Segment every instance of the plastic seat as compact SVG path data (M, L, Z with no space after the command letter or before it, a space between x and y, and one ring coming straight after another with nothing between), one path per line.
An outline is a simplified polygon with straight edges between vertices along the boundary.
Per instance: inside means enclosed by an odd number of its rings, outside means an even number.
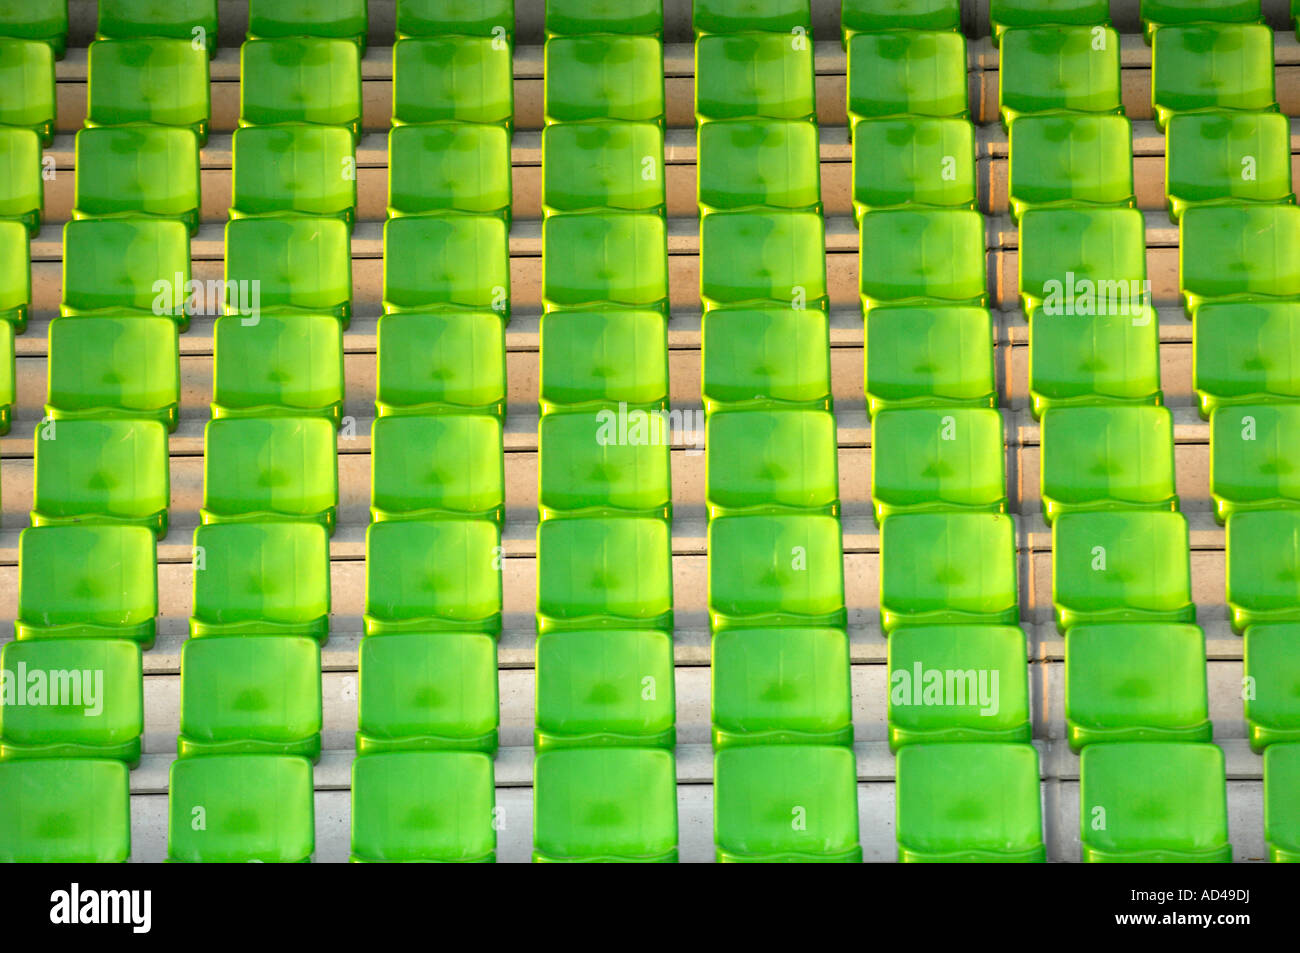
M1188 528L1185 517L1177 512L1123 510L1061 514L1052 526L1052 589L1058 630L1063 634L1073 626L1092 623L1154 623L1195 622L1196 606L1192 600Z
M483 414L439 414L424 416L390 416L375 420L371 435L372 492L370 513L373 521L444 518L482 518L500 524L504 519L505 489L502 425L500 418Z
M104 127L82 129L76 136L76 198L72 215L74 219L154 217L178 219L185 224L192 236L197 233L201 208L198 140L189 130L175 127L142 126L119 128Z
M1271 206L1232 206L1189 209L1183 216L1180 228L1179 278L1186 311L1194 318L1200 307L1212 299L1241 301L1300 296L1300 208L1292 205Z
M1197 312L1194 328L1193 381L1202 417L1208 418L1216 408L1230 406L1300 399L1300 304L1285 302L1239 302L1204 304Z
M433 520L372 523L367 530L365 625L366 635L467 631L496 635L501 631L503 555L498 527L489 520Z
M534 763L533 822L533 862L677 862L677 791L675 761L672 751L656 748L602 746L545 751L537 756Z
M959 305L986 306L988 299L985 253L986 241L984 217L973 210L913 209L864 213L860 223L860 291L866 310L888 304Z
M211 117L209 58L204 47L195 47L190 40L165 39L139 39L135 40L99 40L91 43L88 56L89 80L87 91L86 127L138 124L157 124L190 129L197 135L200 145L206 145Z
M736 35L707 35L697 39L695 53L696 76L695 109L697 122L731 119L766 119L815 121L817 117L814 60L811 43L795 44L788 33L744 33Z
M1274 72L1273 31L1269 25L1256 24L1210 24L1166 27L1156 32L1152 42L1152 103L1158 128L1162 129L1174 114L1209 110L1272 111L1277 109Z
M1137 322L1147 321L1152 298L1147 280L1145 223L1142 212L1132 208L1057 208L1028 210L1021 216L1019 234L1019 289L1022 308L1031 320L1040 309L1050 315L1070 314L1078 327L1078 318L1118 315Z
M509 131L513 126L514 103L513 65L509 44L499 44L494 37L438 36L413 39L399 39L393 49L393 125L454 121L499 124Z
M359 50L356 44L345 40L300 36L272 39L252 39L241 46L239 127L287 123L304 123L348 128L355 139L360 133L362 117L362 88Z
M815 124L801 121L737 121L702 124L698 135L699 203L703 212L759 206L770 208L820 211L822 207L818 129Z
M872 420L872 471L871 494L877 523L894 514L962 510L1002 513L1007 510L1006 452L1001 413L992 408L898 408L881 411Z
M880 601L882 626L887 634L905 625L991 624L1014 625L1019 621L1015 526L1011 516L1000 514L953 512L899 514L883 520L880 531Z
M702 318L702 391L706 414L726 410L788 407L814 409L830 409L832 404L830 373L829 323L826 314L820 311L796 311L786 308L767 308L756 310L712 310Z
M20 222L0 220L0 320L10 325L14 332L21 333L25 330L28 314L31 308L32 294L29 238L26 227Z
M508 227L499 216L454 214L390 219L384 226L384 277L383 302L385 313L456 308L493 311L508 321L510 305L510 281Z
M1051 25L1109 25L1109 0L991 0L990 16L995 42L1003 37L1004 32L1015 28Z
M542 134L543 207L546 213L604 210L665 213L664 132L657 124L645 122L601 121L589 123L557 123L546 127ZM509 160L505 171L509 175Z
M119 863L127 861L131 850L129 776L128 766L118 760L96 759L0 760L0 863Z
M547 123L607 119L663 124L665 113L662 42L655 36L597 36L552 37L545 44L545 117Z
M1129 624L1079 625L1069 630L1065 642L1065 707L1069 744L1075 752L1095 743L1154 741L1210 742L1213 730L1209 717L1204 632L1194 624Z
M1250 511L1233 514L1227 521L1227 603L1234 630L1240 633L1251 625L1280 622L1300 622L1300 510L1287 509Z
M1270 745L1300 742L1300 658L1295 651L1296 641L1300 634L1300 627L1295 624L1253 625L1244 632L1244 684L1253 686L1253 691L1244 693L1244 710L1251 747L1260 754Z
M462 212L502 216L509 221L512 211L510 136L505 127L491 124L451 122L434 125L408 125L395 127L389 135L388 213L392 217L439 212Z
M213 396L211 407L213 418L286 416L293 417L320 416L338 425L344 402L343 338L339 321L331 315L298 314L283 316L264 315L254 324L247 324L241 316L218 317L214 331Z
M1171 221L1178 222L1186 208L1207 205L1258 203L1293 203L1288 119L1278 112L1182 114L1171 117L1167 125L1166 184Z
M856 125L853 141L853 198L855 215L859 221L866 212L903 207L931 207L975 209L977 197L975 167L974 126L966 120L935 118L866 119Z
M658 36L663 32L663 0L548 0L545 4L545 26L547 36L583 36L589 34L625 34Z
M133 767L139 762L144 721L142 661L139 645L119 638L10 641L0 652L0 666L14 683L6 686L5 704L0 707L0 760L28 758L103 758L120 760Z
M309 636L322 643L328 639L331 599L328 536L323 526L315 523L286 522L206 525L197 528L194 535L195 561L193 607L190 630L191 637L264 635Z
M357 862L494 862L497 836L493 824L495 805L494 769L491 757L480 752L446 751L403 751L357 757L352 765L351 860Z
M37 41L49 46L58 58L62 58L65 52L69 27L68 0L0 0L0 37L11 37Z
M1027 115L1047 113L1123 114L1119 33L1108 27L1058 26L1012 30L1002 37L999 55L999 111L1004 127L1009 128L1016 119Z
M182 644L179 754L182 758L199 755L299 755L317 761L321 750L322 711L320 647L312 637L276 635L191 639Z
M13 324L0 319L0 435L8 434L11 422L12 408L16 400L16 372Z
M30 128L39 135L43 146L48 147L52 144L57 108L55 69L55 56L48 44L42 42L0 38L0 124ZM12 3L22 0L8 0Z
M222 754L207 757L178 759L171 765L169 782L168 861L193 863L308 862L314 850L314 794L311 762L307 758L287 755Z
M857 32L878 32L890 30L921 30L932 31L961 29L961 0L843 0L841 10L842 35L845 43Z
M1029 744L985 743L906 745L897 755L896 826L899 862L919 863L1042 863L1046 861L1042 820L1038 752Z
M1102 405L1055 408L1043 415L1041 431L1040 487L1045 518L1049 524L1062 513L1126 509L1177 510L1178 504L1175 481L1173 417L1166 407L1135 405Z
M233 189L230 214L232 218L276 216L299 214L338 217L351 226L355 218L357 202L354 144L350 134L344 128L302 125L278 127L249 127L236 130L233 136Z
M667 230L664 218L654 213L610 213L554 215L543 222L543 299L547 310L589 306L609 306L666 311L668 300Z
M350 40L365 50L368 33L368 0L250 0L249 11L248 38L309 36L335 38Z
M1140 13L1144 28L1144 33L1149 43L1155 31L1165 26L1177 26L1200 23L1257 23L1262 21L1261 0L1141 0Z
M1053 315L1040 308L1029 317L1030 339L1029 365L1031 406L1036 419L1052 408L1120 402L1135 404L1159 404L1162 400L1159 353L1159 326L1154 309L1148 308L1138 316L1119 314L1083 316L1067 313Z
M847 622L840 523L837 517L813 514L725 516L708 522L709 615L714 634L724 629L822 626L844 628Z
M19 538L18 606L14 628L16 639L89 638L131 639L147 649L154 643L158 598L154 533L141 526L75 524L24 529Z
M650 411L666 409L669 394L667 324L663 315L654 311L630 310L608 310L600 311L553 311L541 316L540 403L542 414L625 404L629 410L638 409Z
M708 33L726 34L747 31L763 31L777 33L811 33L812 27L809 0L695 0L693 7L693 26L697 34Z
M358 755L417 750L455 750L496 752L498 737L499 707L496 641L491 634L468 632L416 632L370 636L362 640L359 657L360 689L356 742Z
M649 629L671 632L673 625L673 585L671 559L671 527L665 519L640 517L602 517L596 518L542 520L537 531L537 630L542 634L553 631L628 629Z
M624 411L622 421L618 412L604 408L598 411L582 410L544 415L539 425L539 513L542 520L559 517L628 516L655 516L667 518L671 515L670 435L668 416L644 411Z
M1269 847L1269 857L1272 862L1300 862L1300 814L1294 794L1300 784L1300 744L1275 745L1264 753L1264 818L1265 838Z
M182 332L189 326L190 245L188 228L181 221L166 219L95 219L69 222L63 228L63 292L60 310L64 316L122 316L140 314L172 317Z
M205 45L211 57L216 55L219 29L217 0L99 0L96 39L136 39L157 37L187 40Z
M39 134L32 129L0 127L0 219L16 219L27 227L30 237L37 237L44 211L44 199L42 146Z
M969 118L967 47L964 36L954 31L904 31L888 33L862 33L851 37L848 48L848 116L852 133L863 119L911 117Z
M57 318L50 323L46 412L53 420L65 420L121 417L157 420L173 431L177 423L180 388L177 327L173 319L135 316L127 317Z
M515 26L514 0L480 0L468 4L458 0L398 0L396 7L396 32L399 39L412 36L440 36L449 34L465 36L487 36L499 38L504 42L512 43Z
M720 307L769 307L775 302L797 311L827 309L828 301L824 219L815 211L756 211L720 212L703 217L700 232L701 254L701 293L706 311Z
M539 636L536 646L536 746L539 751L606 745L673 748L676 739L674 672L672 636L665 632L646 630L555 631Z
M506 383L504 328L500 316L490 311L449 311L441 313L408 313L381 316L378 326L378 370L376 405L378 416L446 412L484 412L500 416L504 411Z
M849 643L845 631L832 628L765 628L722 630L712 637L712 738L715 750L728 746L786 744L851 744L854 736L851 697Z
M345 329L350 320L352 305L352 251L348 226L340 219L305 216L269 219L238 219L228 222L225 229L225 314L257 317L260 312L330 314L342 319Z
M785 745L726 747L715 754L714 832L717 862L784 863L828 862L859 863L863 859L859 839L856 757L851 747L789 744Z
M1300 454L1295 443L1295 434L1300 431L1300 404L1279 403L1227 407L1216 410L1211 417L1210 456L1210 488L1217 519L1222 522L1234 513L1300 506Z
M839 513L838 454L835 417L830 411L795 409L748 409L743 412L714 413L707 418L705 444L707 448L706 502L709 518L760 513Z
M1223 750L1213 744L1143 742L1091 745L1082 752L1080 771L1080 804L1082 855L1083 862L1215 862L1230 863L1233 851L1228 840L1226 784Z
M865 323L865 387L868 411L873 417L883 409L915 407L996 407L998 398L993 359L992 317L986 309L970 307L881 307L868 310Z
M1126 117L1115 115L1031 116L1016 121L1011 127L1010 148L1009 200L1014 218L1018 220L1027 209L1069 205L1134 207L1135 203L1133 180L1132 127Z

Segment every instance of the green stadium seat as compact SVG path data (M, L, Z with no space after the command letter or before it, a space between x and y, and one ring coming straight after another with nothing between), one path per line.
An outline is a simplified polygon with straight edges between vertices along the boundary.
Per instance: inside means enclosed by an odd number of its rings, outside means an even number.
M260 754L267 755L298 755L317 761L321 750L322 711L320 647L312 637L276 635L191 639L182 644L179 756Z
M131 845L129 770L121 761L93 758L57 760L47 759L0 761L0 863L123 863L129 858Z
M194 863L309 862L315 843L312 763L305 757L286 755L223 754L194 758L182 758L172 763L169 780L168 861Z
M931 31L946 30L959 31L961 27L961 0L843 0L841 7L842 34L845 44L857 32L878 32L890 30L922 30Z
M154 642L158 600L155 536L143 526L77 524L26 529L20 534L18 606L14 628L16 639L67 639L108 638L133 640L148 649Z
M509 45L498 46L494 39L483 37L439 36L398 40L393 49L393 125L452 121L499 124L509 131L513 126L514 98L513 66Z
M750 31L811 34L812 28L809 0L695 0L693 7L693 25L697 34L715 33L726 34Z
M1217 745L1200 743L1134 742L1090 745L1082 753L1080 771L1080 829L1083 862L1148 862L1232 862L1232 849L1229 843L1224 755Z
M1237 302L1204 304L1197 312L1194 327L1193 380L1202 417L1208 418L1219 407L1300 399L1300 306L1290 301L1273 302Z
M541 635L536 642L536 748L542 752L564 747L589 747L610 745L673 748L675 741L675 699L672 635L662 631L634 630L556 631Z
M1169 409L1154 405L1104 405L1053 408L1043 415L1041 428L1040 483L1044 514L1048 524L1062 513L1126 509L1178 510L1175 482L1173 419Z
M835 745L785 744L721 748L715 755L714 830L717 861L733 863L810 862L861 863L862 857L859 837L856 759L852 748Z
M211 408L213 418L286 416L293 417L322 417L336 424L340 422L344 399L343 338L339 321L331 315L298 314L281 316L264 315L253 325L240 316L218 317L214 330L213 393Z
M675 761L672 751L659 748L600 746L546 751L536 756L534 768L533 811L533 862L677 862L677 791Z
M1032 745L1001 743L939 743L906 745L897 755L896 828L899 861L913 863L1045 863L1038 756Z
M1134 208L1054 208L1032 209L1021 215L1019 234L1019 289L1022 308L1031 319L1040 309L1051 315L1068 314L1075 319L1101 315L1120 315L1135 321L1146 321L1151 302L1146 267L1146 240L1143 213Z
M360 689L356 743L359 756L405 750L456 750L496 752L498 737L499 708L496 639L490 634L471 632L416 632L370 636L362 639L359 656Z
M673 625L673 590L670 525L665 519L641 517L602 517L594 518L542 520L537 531L537 630L541 634L553 631L629 629L650 629L671 632Z
M1004 127L1009 128L1016 119L1026 115L1067 113L1119 115L1123 114L1119 34L1108 27L1059 26L1033 29L1014 29L1003 36L999 56L999 110Z
M659 411L667 408L669 389L667 323L661 312L640 310L614 309L599 311L552 311L541 317L540 380L540 404L543 415L561 410L589 409L626 404L629 410Z
M1244 632L1243 668L1244 684L1251 690L1243 692L1245 717L1252 749L1258 753L1275 744L1291 744L1300 741L1300 653L1296 652L1297 641L1300 637L1300 626L1293 624L1253 625Z
M967 50L964 35L953 31L902 31L883 33L860 33L851 38L848 48L848 117L851 131L854 135L857 125L865 119L909 117L969 118L969 104Z
M271 39L252 39L241 46L239 127L274 124L297 123L347 127L355 138L359 136L362 118L362 88L359 50L355 44L346 40L301 36Z
M1150 42L1155 32L1162 27L1209 23L1259 23L1263 20L1260 0L1141 0L1140 13L1146 38Z
M761 628L721 630L712 637L712 737L715 750L728 746L786 744L819 745L850 745L854 736L851 693L849 641L845 631L833 628Z
M867 119L856 125L853 142L853 198L855 215L859 221L865 213L885 209L908 207L930 207L975 209L977 200L974 126L966 120L937 118Z
M140 646L123 639L96 638L23 641L8 642L0 652L0 666L14 683L6 688L5 703L0 708L0 760L31 758L104 758L120 760L133 767L139 762L144 721L142 662Z
M578 307L609 306L666 311L668 303L667 230L665 220L656 213L606 213L552 215L543 222L543 299L547 311Z
M57 108L54 55L49 45L41 42L0 37L0 124L29 128L38 133L44 147L52 145ZM22 0L8 0L12 3Z
M13 324L0 319L0 436L8 433L11 422L12 408L16 400L16 369Z
M700 230L701 254L701 293L706 311L716 308L769 307L775 302L797 311L828 309L824 219L818 212L774 210L721 212L704 216Z
M63 229L63 292L60 310L64 316L124 316L142 314L172 317L182 332L189 326L190 245L188 228L181 221L168 219L71 220Z
M549 125L542 133L543 207L546 213L602 210L665 213L664 132L657 124L645 122L598 121L588 123L566 122Z
M986 309L971 307L881 307L867 311L865 323L865 388L868 410L872 417L883 409L915 407L996 407L998 398L993 358L993 332L991 315Z
M958 742L1027 742L1031 741L1026 638L1024 631L1013 625L945 625L937 626L906 626L891 633L888 644L889 690L888 719L891 751L915 744Z
M357 202L356 166L353 139L346 129L330 126L290 125L281 127L248 127L236 130L233 136L233 188L230 213L232 218L302 215L330 216L340 218L351 227L355 218Z
M725 412L709 415L706 425L706 502L709 518L762 513L823 513L834 515L839 513L838 452L835 416L824 409L748 409L742 412Z
M498 527L489 520L440 520L377 522L367 528L365 624L366 635L462 631L497 634L501 631L503 554Z
M477 0L468 4L461 0L396 0L396 32L399 39L415 36L440 36L449 34L464 36L491 36L512 44L515 27L514 0Z
M184 223L192 236L197 233L201 208L199 150L197 138L186 128L145 125L119 128L113 127L86 128L76 134L76 196L72 215L74 219L154 217L176 219Z
M547 36L584 36L588 34L625 34L658 36L662 34L664 22L663 0L545 0L545 26Z
M372 493L371 516L373 521L446 518L463 519L484 518L499 524L504 520L505 489L502 423L499 417L482 414L445 414L389 416L375 420L371 434Z
M1029 370L1031 404L1034 417L1039 418L1050 408L1118 402L1134 404L1159 404L1162 400L1159 353L1159 325L1155 310L1148 307L1137 316L1114 314L1082 316L1074 313L1049 314L1041 307L1029 316L1030 341Z
M219 25L217 0L99 0L96 39L123 39L164 38L181 39L204 44L211 56L215 56L218 43Z
M1162 129L1174 114L1212 110L1237 111L1276 111L1276 102L1272 27L1256 24L1205 24L1167 27L1155 32L1152 43L1152 103L1158 128Z
M1275 745L1264 753L1264 818L1265 836L1269 849L1269 859L1273 862L1300 862L1300 813L1295 793L1300 786L1300 744Z
M136 39L132 40L97 40L89 46L86 127L148 123L191 129L197 135L200 145L206 145L211 117L209 58L204 48L196 48L189 40L167 39Z
M1005 32L1017 28L1045 26L1078 25L1109 25L1109 0L990 0L990 18L994 33L995 42L1003 37Z
M40 135L32 129L0 127L0 219L16 219L27 227L30 237L35 237L40 228L44 210L43 161Z
M1010 132L1009 200L1014 218L1018 220L1027 209L1061 206L1135 206L1131 125L1127 118L1117 115L1060 115L1056 116L1027 116L1013 123Z
M504 411L506 383L504 329L500 316L490 311L449 311L441 313L408 313L381 316L378 325L378 370L376 404L378 416L448 412L483 412L501 416Z
M32 300L30 245L27 229L21 222L0 220L0 321L9 324L15 333L21 333L25 330Z
M1250 511L1232 514L1227 521L1227 604L1233 628L1240 633L1250 626L1265 623L1300 622L1300 511L1293 509Z
M55 420L98 419L117 417L153 419L174 430L178 420L180 388L177 327L173 319L161 317L136 316L128 317L55 318L50 324L49 336L46 414Z
M812 409L830 409L832 404L830 373L829 322L825 312L772 308L713 310L702 315L702 389L705 412L710 414L720 410L792 407Z
M815 124L801 121L736 121L703 123L698 133L699 203L704 212L759 206L771 208L820 211L822 207L818 129Z
M349 227L341 219L312 216L295 216L286 218L238 219L228 222L225 229L226 314L257 318L261 312L330 314L341 319L346 329L352 312L352 260Z
M1221 523L1234 513L1300 506L1300 451L1294 438L1300 431L1300 403L1253 404L1219 408L1210 417L1210 487L1216 517Z
M43 427L36 442L35 485L31 519L34 526L66 525L72 523L105 523L148 527L161 539L167 535L170 490L167 428L158 420L65 420Z
M10 37L42 42L50 47L60 60L65 54L69 25L68 0L0 0L0 37Z
M982 624L1015 625L1020 621L1015 526L1011 515L961 512L902 513L883 520L880 531L880 608L882 629L888 634L906 625Z
M1300 208L1293 205L1231 206L1189 209L1183 216L1180 227L1180 286L1187 312L1194 318L1199 308L1212 299L1239 301L1300 297Z
M708 522L709 616L714 633L731 628L813 627L820 626L845 628L847 622L840 523L837 517L815 514L723 516Z
M546 414L541 419L538 436L540 453L538 503L540 518L656 516L667 519L671 514L671 490L669 418L663 414L640 411L625 411L621 422L619 412L608 408L597 411L585 410Z
M996 409L955 407L927 408L884 409L872 419L872 473L871 492L876 523L894 514L959 510L1000 513L1007 512L1006 451L1002 416Z
M364 50L367 44L368 32L368 0L249 0L248 39L308 36L334 38L350 40Z
M508 321L510 298L508 227L500 216L449 214L391 219L384 224L384 278L383 301L385 313L456 308L493 311Z
M547 123L583 121L600 119L664 123L663 43L655 36L622 36L596 35L551 38L545 44L545 117Z
M393 217L440 212L461 212L501 216L509 222L512 212L512 197L510 135L504 126L478 123L446 122L433 125L405 125L394 128L389 136L388 214Z
M402 751L357 757L352 765L351 860L355 862L494 862L497 835L494 828L495 794L493 758L481 752L455 751Z
M1256 203L1293 203L1289 120L1279 112L1181 114L1171 117L1167 125L1166 184L1171 221L1178 223L1186 209L1197 206Z
M1073 626L1092 623L1154 623L1195 622L1196 609L1191 592L1188 528L1186 518L1179 512L1120 510L1110 511L1063 513L1052 525L1052 586L1057 626L1062 635Z
M1210 742L1213 729L1208 714L1205 641L1203 630L1192 624L1081 624L1070 629L1065 638L1065 711L1070 748L1076 752L1095 743L1158 741L1167 742Z
M976 210L910 209L864 213L860 223L860 292L866 310L888 304L965 305L984 307L988 300L985 254L986 238L984 217Z
M203 525L195 530L193 614L190 620L191 637L260 635L309 636L322 643L328 639L331 598L328 536L323 526L312 522L286 522Z
M768 119L815 121L817 115L814 62L811 42L797 43L787 33L744 33L736 35L707 35L697 39L695 53L696 76L695 109L697 122L730 119Z

